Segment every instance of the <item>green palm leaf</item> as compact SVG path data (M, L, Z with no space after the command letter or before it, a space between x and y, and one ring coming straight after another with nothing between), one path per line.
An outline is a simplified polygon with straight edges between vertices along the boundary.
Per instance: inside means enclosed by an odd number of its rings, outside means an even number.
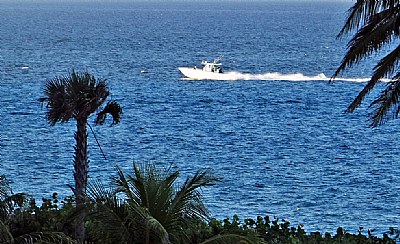
M213 185L218 179L211 176L210 171L199 171L192 177L188 177L181 187L178 186L176 181L179 176L179 171L170 171L170 168L163 171L157 170L154 164L145 164L140 166L133 164L133 175L125 176L120 169L118 170L119 178L115 180L117 187L126 194L127 200L130 204L140 206L146 213L157 221L167 232L172 243L186 243L188 239L186 232L190 222L196 219L208 219L208 212L203 203L203 200L199 189L205 186Z
M343 59L341 64L332 77L334 78L342 71L347 67L350 67L359 61L370 55L370 54L379 50L384 46L384 44L390 43L393 39L393 35L398 35L400 23L400 10L398 6L395 11L396 14L393 14L391 9L388 9L374 15L355 35L348 43L348 51Z
M348 11L348 16L345 24L339 33L338 38L342 37L347 34L354 29L358 29L362 26L366 24L371 18L373 16L383 9L393 9L395 6L395 1L389 0L382 0L378 1L374 0L358 0Z
M102 243L169 243L168 234L160 223L148 213L148 210L132 202L128 203L128 204L117 198L118 192L114 190L105 188L100 181L93 181L88 186L88 196L93 206L91 212L88 216L90 223L89 233L97 240Z
M371 126L373 127L378 126L382 124L387 121L389 117L388 113L392 113L392 118L398 118L399 110L399 104L398 104L400 93L400 74L397 74L395 78L389 83L384 91L382 91L380 96L375 100L371 103L370 107L375 107L372 117L372 122Z
M393 72L395 68L398 64L400 56L400 44L398 47L381 60L375 68L375 71L369 82L367 84L357 96L349 106L346 111L347 112L353 112L361 103L365 97L375 86L379 81L379 79L384 78L382 77L388 76Z
M68 122L71 118L78 120L83 117L87 117L98 109L104 102L109 95L109 91L105 80L100 79L96 80L94 76L87 72L77 73L73 70L72 70L71 74L64 76L57 77L47 81L44 90L45 97L38 100L42 102L47 102L47 118L51 126L54 125L58 122Z
M367 94L369 94L382 79L391 77L399 68L400 50L400 45L389 46L400 36L400 3L396 0L384 0L380 1L374 0L358 0L349 10L349 14L346 22L338 36L341 37L353 30L358 30L348 44L348 50L336 72L332 76L332 81L341 72L368 57L373 53L379 52L384 47L393 47L394 49L381 59L375 67L373 74L370 80L347 108L346 112L353 112L361 103ZM392 81L382 93L370 106L375 108L372 114L372 121L371 126L378 126L385 122L388 118L388 113L393 112L393 118L397 118L398 114L396 105L398 102L398 90L397 86L398 78L393 77Z

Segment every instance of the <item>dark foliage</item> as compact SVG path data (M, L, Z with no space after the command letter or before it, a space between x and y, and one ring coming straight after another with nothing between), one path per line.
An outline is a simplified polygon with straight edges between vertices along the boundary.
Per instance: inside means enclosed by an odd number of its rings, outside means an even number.
M246 219L242 221L235 214L232 219L227 218L221 221L214 219L208 221L202 218L190 218L184 227L187 243L199 244L214 243L239 243L243 244L250 243L274 243L278 244L297 243L354 243L395 244L400 234L398 229L392 228L381 237L374 236L371 230L364 231L361 227L356 234L349 233L339 227L335 234L327 233L323 234L318 232L305 233L302 224L294 228L288 221L259 216L255 219ZM38 207L35 199L31 198L23 206L14 208L0 222L0 243L76 243L71 237L74 231L72 222L78 211L73 197L68 197L59 202L56 192L50 199L42 199L42 204ZM154 220L145 209L138 208L128 202L118 201L114 196L114 192L96 184L94 192L97 200L86 206L91 213L86 221L86 225L90 229L94 229L96 234L103 233L102 239L86 237L87 243L113 243L117 239L122 243L132 243L132 240L138 240L137 233L142 233L145 222ZM149 236L150 243L169 243L155 236Z
M381 93L370 105L373 109L371 117L371 126L375 127L384 123L391 118L397 118L400 112L399 99L400 91L399 87L400 81L399 63L400 57L400 46L397 41L400 35L400 2L397 0L357 0L349 10L347 20L338 37L346 35L353 31L357 31L348 43L348 49L340 65L332 77L333 79L346 69L369 57L374 53L379 53L382 49L387 48L391 49L374 67L372 76L368 82L349 106L346 112L353 112L361 103L368 94L385 78L390 79L385 88Z

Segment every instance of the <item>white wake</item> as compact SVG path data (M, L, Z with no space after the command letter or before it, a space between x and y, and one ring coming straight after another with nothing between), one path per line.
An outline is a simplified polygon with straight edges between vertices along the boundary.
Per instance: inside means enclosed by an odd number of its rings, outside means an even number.
M274 81L272 80L279 81L330 81L331 78L322 73L315 75L310 75L312 76L301 74L303 73L284 74L277 72L272 72L261 74L256 74L242 73L234 71L229 71L231 72L226 72L222 73L220 77L214 75L213 79L209 78L204 78L204 79L233 81L240 80L269 80ZM360 82L368 82L371 78L351 78L335 77L334 81ZM190 78L181 78L184 80L195 80ZM388 82L390 79L383 79L382 82Z
M302 74L303 73L284 74L277 72L268 73L260 74L249 74L237 72L227 72L223 74L228 75L224 78L228 77L227 80L273 80L296 81L329 81L331 77L327 77L325 74L321 73L317 75L310 76ZM334 79L337 81L361 82L365 82L369 81L369 78L344 78L338 77Z

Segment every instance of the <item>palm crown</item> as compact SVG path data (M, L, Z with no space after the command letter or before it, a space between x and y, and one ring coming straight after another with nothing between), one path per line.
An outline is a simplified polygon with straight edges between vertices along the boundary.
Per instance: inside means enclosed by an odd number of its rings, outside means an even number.
M54 125L58 122L68 122L71 118L78 120L86 118L97 110L104 102L109 95L109 91L105 80L96 80L93 75L92 75L87 72L80 74L73 72L68 76L57 77L47 82L44 90L45 98L38 99L41 101L47 101L47 118L50 124ZM119 117L116 115L116 123L119 123Z

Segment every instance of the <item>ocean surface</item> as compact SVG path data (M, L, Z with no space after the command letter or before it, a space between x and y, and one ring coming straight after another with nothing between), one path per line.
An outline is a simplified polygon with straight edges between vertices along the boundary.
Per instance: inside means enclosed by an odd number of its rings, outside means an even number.
M45 107L36 100L42 96L46 80L66 74L72 69L90 72L99 78L107 78L112 98L121 104L124 112L121 123L113 127L105 126L93 127L108 160L103 158L91 132L89 136L90 177L106 181L114 175L116 163L129 173L133 163L153 162L160 167L172 167L182 172L182 180L200 169L209 169L224 181L203 190L204 199L213 216L220 219L238 214L241 219L267 215L286 219L293 224L303 224L307 231L335 231L340 226L354 233L361 226L381 234L400 225L399 185L400 173L398 158L400 152L398 119L378 128L370 128L368 104L380 91L373 91L362 106L352 115L343 112L362 88L379 56L374 56L344 73L333 83L327 82L344 55L348 38L336 39L352 2L211 2L132 2L40 3L14 2L0 2L0 139L0 173L11 179L14 192L27 192L38 198L57 192L62 196L73 195L66 184L73 184L73 154L75 123L71 122L50 127L45 118ZM178 71L178 67L200 65L201 60L211 60L222 55L224 70L237 72L237 79L232 81L186 80Z

